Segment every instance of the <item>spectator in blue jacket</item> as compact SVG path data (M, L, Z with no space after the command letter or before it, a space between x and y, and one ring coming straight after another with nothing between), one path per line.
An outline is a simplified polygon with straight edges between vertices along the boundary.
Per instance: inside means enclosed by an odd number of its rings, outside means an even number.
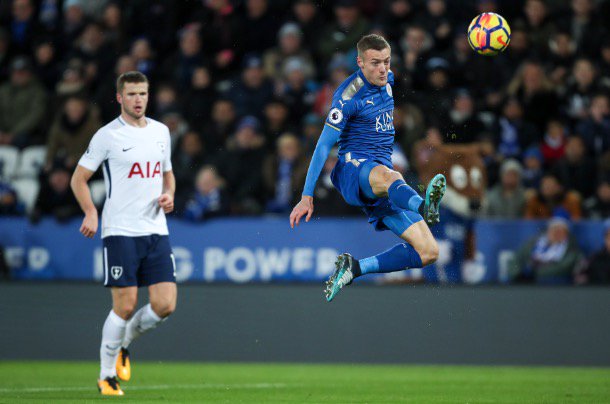
M224 181L218 174L214 166L209 165L203 167L197 174L195 186L195 191L190 199L187 203L184 213L184 218L193 222L206 220L210 218L228 214L229 210L229 202L228 197L224 188Z

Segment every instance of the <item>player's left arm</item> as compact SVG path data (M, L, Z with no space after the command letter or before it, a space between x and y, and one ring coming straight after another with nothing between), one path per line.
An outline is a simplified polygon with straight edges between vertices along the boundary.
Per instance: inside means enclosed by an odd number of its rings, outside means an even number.
M164 211L164 213L169 213L173 211L174 207L174 197L176 185L175 177L172 170L163 173L163 192L158 200L159 205Z

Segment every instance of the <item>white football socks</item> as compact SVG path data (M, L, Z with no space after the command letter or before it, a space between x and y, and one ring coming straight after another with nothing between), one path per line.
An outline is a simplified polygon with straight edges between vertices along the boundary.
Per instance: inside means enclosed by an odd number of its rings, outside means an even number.
M121 343L125 335L127 321L118 316L113 310L111 310L104 324L102 332L102 338L100 352L100 361L101 365L100 376L100 380L103 380L108 377L112 377L116 376L116 369L115 365L118 354L121 347Z
M138 310L132 318L127 323L125 334L121 346L127 348L132 341L148 331L155 328L158 324L164 320L153 311L151 304L147 304Z

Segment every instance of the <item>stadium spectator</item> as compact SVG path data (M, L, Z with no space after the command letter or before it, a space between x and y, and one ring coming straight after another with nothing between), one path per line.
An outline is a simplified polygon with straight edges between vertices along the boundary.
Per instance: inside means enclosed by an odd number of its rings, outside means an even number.
M562 19L559 20L558 24L561 28L573 33L574 39L581 53L589 55L594 55L599 47L600 40L603 36L602 25L598 20L594 12L595 10L592 0L573 0L571 3L571 13Z
M211 112L211 118L204 127L202 131L202 136L208 152L214 155L217 155L224 151L226 143L231 134L234 133L236 125L236 115L233 103L229 100L225 98L219 98L213 104Z
M569 32L563 31L555 32L548 44L550 53L549 64L551 81L557 86L563 86L565 85L571 69L574 63L577 48Z
M20 147L24 147L35 142L45 116L47 97L44 88L33 74L31 62L26 57L16 57L11 64L10 82L0 85L0 145L14 145Z
M582 254L574 238L570 233L569 223L565 218L555 217L549 221L546 231L530 240L520 247L513 259L509 263L509 272L514 282L522 283L553 284L568 284L572 282L573 275L582 259Z
M160 117L160 121L168 127L170 132L171 144L172 149L176 148L177 144L186 133L189 129L188 124L184 118L183 114L176 109L169 109Z
M592 97L599 88L597 81L597 74L595 68L589 59L581 58L576 60L573 66L572 75L568 80L568 84L565 96L565 104L566 114L575 122L578 120L586 118Z
M228 196L224 187L224 180L219 176L215 167L209 165L200 169L197 173L195 185L195 191L186 204L184 214L184 218L190 221L197 222L224 215L229 214L229 201Z
M310 80L314 71L309 69L304 61L298 57L291 57L287 62L282 73L284 82L282 91L280 92L283 98L285 99L290 111L290 119L294 122L300 122L302 119L311 108L313 101L315 84Z
M610 217L610 173L606 173L598 183L595 195L584 201L583 205L586 217L590 219L599 220Z
M604 240L603 247L592 255L588 260L584 270L582 273L583 278L580 282L595 285L606 285L610 284L610 219L607 219L604 223Z
M201 131L205 125L209 120L213 103L218 97L217 92L213 85L209 70L206 66L199 66L194 69L189 89L183 97L182 104L182 109L191 128Z
M551 173L547 173L542 177L539 189L529 197L526 203L525 214L525 219L543 219L558 216L575 220L582 218L581 205L580 207L581 200L579 196L576 192L566 189L557 177Z
M508 85L507 90L508 95L516 97L524 108L524 120L533 123L537 128L540 133L544 132L548 117L556 115L558 110L558 100L556 95L553 91L552 83L547 77L541 64L535 61L531 60L525 62L521 65Z
M525 209L525 190L521 182L522 168L518 161L513 159L507 159L502 164L500 171L500 183L494 186L487 194L484 204L484 215L491 218L512 219L518 219L522 217Z
M263 106L264 114L264 122L262 131L264 136L267 149L273 150L276 145L276 142L283 133L288 132L294 132L294 129L290 123L289 109L286 103L282 98L274 97Z
M266 104L273 97L273 86L269 79L265 76L260 56L256 54L250 54L245 56L243 63L243 70L240 79L233 84L227 96L232 100L235 107L237 115L241 117L248 115L254 116L258 118L262 118L262 110L261 106Z
M126 33L124 17L123 11L119 2L114 0L111 0L105 4L100 23L102 24L106 40L117 53L121 51L124 45L128 40Z
M162 83L157 87L154 98L154 101L151 109L154 111L154 116L161 117L167 113L175 112L179 111L179 102L177 92L175 87L170 83Z
M315 96L313 111L320 116L325 116L328 110L329 111L332 98L334 92L341 83L351 74L345 57L337 54L328 65L328 78L322 85Z
M84 65L85 79L88 84L96 86L99 81L101 73L109 71L115 63L115 53L110 45L106 41L102 26L98 23L93 22L86 25L83 31L68 57L82 60Z
M267 49L273 46L279 26L280 19L275 16L270 7L268 0L245 0L245 14L242 19L242 37L239 38L243 45L243 49L244 53L254 53L261 54Z
M176 187L175 200L176 212L181 211L187 198L191 194L197 171L206 163L205 147L198 132L192 130L185 133L178 143L176 148L173 152L172 161L172 168L176 181Z
M365 18L361 15L355 0L338 0L333 3L334 9L335 21L326 27L317 42L317 50L324 64L329 63L335 53L346 53L353 51L354 45L369 29L369 25Z
M414 2L410 0L390 0L389 2L385 2L382 10L376 22L377 26L385 27L386 33L386 38L391 45L395 45L403 34L406 27L414 22L415 18L416 10L414 6Z
M82 60L77 58L72 58L67 63L62 73L61 78L55 89L55 98L54 102L56 105L64 102L67 97L76 93L85 92L87 88L87 85L85 67Z
M527 0L524 7L525 21L525 29L528 34L529 41L535 52L539 54L544 54L547 48L550 39L556 28L549 16L549 14L545 0Z
M566 143L566 127L559 119L553 118L547 122L547 129L542 141L541 148L542 155L544 159L544 164L547 169L551 167L564 156Z
M35 38L42 33L42 28L36 19L36 10L34 5L31 0L12 0L11 19L7 27L10 27L11 49L17 54L31 54Z
M193 72L196 67L203 65L206 61L202 49L202 45L199 28L199 24L191 24L182 28L179 32L179 49L163 63L163 78L172 82L181 90L186 90L190 85Z
M60 39L59 43L63 45L62 52L67 52L76 41L76 39L80 36L88 21L88 19L83 8L82 0L67 0L63 2L63 19L61 25Z
M288 22L282 26L278 33L278 45L266 51L263 56L263 63L266 76L272 78L279 78L284 74L287 63L293 57L298 57L303 65L303 70L306 76L311 77L314 73L315 69L311 55L307 50L303 49L302 38L302 33L298 25L293 22Z
M230 0L218 0L214 1L200 2L202 9L193 11L193 21L201 22L201 33L202 43L205 44L203 50L206 57L210 62L211 75L222 80L226 79L239 67L237 63L243 51L239 38L243 37L242 28L243 23L237 13L236 8Z
M299 140L293 133L285 133L277 138L276 144L277 152L270 155L266 158L263 167L263 178L266 194L266 211L272 213L285 213L290 211L293 205L300 200L300 191L303 187L308 166L308 161L302 152Z
M154 73L156 72L156 66L155 53L151 46L150 41L146 38L142 37L135 40L132 44L130 50L130 55L134 58L136 65L136 69L149 77L154 77Z
M101 126L101 122L98 109L90 104L86 95L82 94L69 96L62 108L55 117L48 135L45 167L45 171L49 172L55 162L59 161L69 169L75 168L76 164L86 149L92 136Z
M47 92L54 90L55 85L59 79L60 73L58 62L57 50L53 40L49 38L38 39L33 49L34 59L34 70L35 74L44 85Z
M239 123L235 133L227 142L227 149L219 159L219 171L229 184L230 195L234 212L244 214L257 214L262 212L263 194L262 167L265 156L264 143L264 137L260 135L260 123L254 116L245 116Z
M296 22L299 26L303 34L303 46L311 52L315 52L320 37L322 33L320 28L326 26L324 17L316 5L313 0L296 0L293 5L292 10L292 15L290 19Z
M530 146L523 154L524 169L523 172L523 184L526 189L538 189L543 173L543 157L538 146Z
M513 97L510 97L504 101L502 108L502 114L496 125L494 132L498 134L498 138L496 142L498 153L505 158L513 157L514 158L519 158L523 151L530 145L537 142L540 138L536 131L536 128L530 123L523 120L523 108L517 99Z
M576 127L576 133L582 137L588 150L590 157L597 158L606 151L610 150L610 101L608 96L604 94L598 94L592 98L589 110L589 116L585 119L580 121Z
M455 95L454 101L452 106L445 118L441 124L441 132L444 137L444 142L449 143L471 143L477 140L485 129L484 125L477 116L473 99L470 93L465 89L459 89Z
M586 199L593 195L595 188L595 181L597 178L596 165L594 161L588 158L583 140L577 136L570 136L566 142L565 153L564 157L557 162L554 169L561 183L568 189L574 190L580 193L581 198Z
M176 30L176 25L179 3L174 2L167 0L130 0L125 6L125 16L128 23L126 26L128 34L132 37L141 36L148 38L157 52L163 55L172 51L175 46Z
M43 216L52 216L58 221L63 222L80 215L80 208L70 188L70 181L71 171L65 166L60 163L53 165L46 180L42 183L32 212L30 215L30 219L33 223L37 223Z
M395 105L394 116L394 123L396 134L395 136L405 153L411 152L415 143L420 139L423 138L426 130L426 123L424 115L419 106L414 103L407 103L400 105Z
M409 25L406 29L399 45L402 52L402 59L403 65L399 68L404 70L406 75L403 79L405 85L413 87L413 89L420 90L424 89L424 83L426 83L426 64L431 55L432 50L434 46L434 41L430 34L420 25Z
M115 119L120 110L120 106L116 100L116 82L115 78L126 72L136 70L136 61L131 55L123 55L118 58L113 71L108 72L97 88L94 99L101 112L101 117L103 122L107 122Z
M444 51L450 46L452 38L451 34L455 29L453 19L448 9L448 5L446 0L427 0L425 10L423 14L420 18L422 24L428 32L432 34L436 51Z

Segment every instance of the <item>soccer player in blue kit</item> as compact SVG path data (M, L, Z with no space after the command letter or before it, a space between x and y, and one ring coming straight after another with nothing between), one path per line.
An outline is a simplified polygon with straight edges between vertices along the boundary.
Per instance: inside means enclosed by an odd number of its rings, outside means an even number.
M438 174L429 182L424 199L405 182L401 174L392 169L391 158L394 140L393 112L394 104L392 88L394 77L390 69L391 47L382 36L371 34L363 37L357 44L358 55L357 62L360 69L345 80L334 93L332 105L309 167L301 200L293 209L290 216L290 226L298 225L302 216L307 223L314 212L313 195L316 181L333 145L339 142L339 159L331 175L332 182L348 204L361 207L377 231L389 230L405 241L380 254L358 260L348 253L340 254L335 262L336 269L327 282L325 292L326 300L331 301L341 289L360 276L371 273L384 273L422 267L433 263L437 260L439 247L427 225L439 222L439 206L446 189L446 180L442 174Z

